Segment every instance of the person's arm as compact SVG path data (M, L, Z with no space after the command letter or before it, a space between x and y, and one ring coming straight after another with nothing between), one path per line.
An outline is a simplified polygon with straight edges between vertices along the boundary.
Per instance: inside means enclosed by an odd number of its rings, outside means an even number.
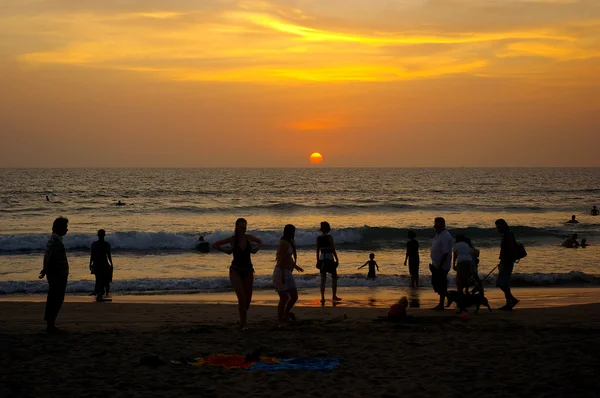
M368 260L367 262L358 268L358 270L359 270L366 266L369 262Z
M49 267L51 255L50 249L47 249L43 260L43 268L40 273L39 275L39 279L43 279L47 273L49 269Z
M442 255L439 267L440 268L445 264L452 252L452 239L445 239L442 243Z
M232 246L233 242L232 236L228 238L222 239L214 243L213 243L212 247L216 250L220 251L226 254L232 254L233 250L233 248L231 248L225 249L221 247L228 244Z
M320 246L319 239L317 239L316 246L316 259L317 265L319 264L320 256Z
M407 264L409 257L409 250L410 242L407 242L406 249L406 253L404 263L405 266L407 266Z
M107 241L107 257L109 261L110 266L113 267L113 263L111 255L111 247L109 243Z
M92 243L92 245L90 255L89 268L91 272L93 269L93 258L94 248Z
M339 261L333 238L333 237L330 236L330 239L332 251L335 261L336 264L339 264Z
M294 264L293 268L298 271L300 272L304 272L304 269L303 268L298 266L298 265L294 263Z
M251 253L253 254L257 253L260 249L262 245L262 240L259 238L253 235L246 235L247 240L250 242L256 243L256 247L252 248Z
M377 262L375 262L375 265L378 272L379 270L379 268Z
M456 266L457 258L457 256L458 258L457 253L455 249L453 252L453 257L452 264L453 270L456 270Z

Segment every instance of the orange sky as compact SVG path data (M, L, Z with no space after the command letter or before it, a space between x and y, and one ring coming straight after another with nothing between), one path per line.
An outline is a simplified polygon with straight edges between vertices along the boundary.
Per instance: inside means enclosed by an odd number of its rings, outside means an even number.
M236 0L130 0L126 1L76 0L3 0L0 9L0 167L103 166L258 166L309 166L308 156L316 150L325 156L325 166L600 166L600 0L292 0L270 1Z

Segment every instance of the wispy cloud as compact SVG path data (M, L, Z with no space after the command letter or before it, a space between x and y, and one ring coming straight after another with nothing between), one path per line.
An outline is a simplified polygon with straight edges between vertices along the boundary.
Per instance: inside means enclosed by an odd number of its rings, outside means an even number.
M368 29L365 25L349 26L300 8L290 2L250 1L214 1L206 2L201 10L188 7L122 9L117 5L100 13L80 9L61 12L60 7L38 13L14 13L0 17L0 34L6 37L5 50L27 67L57 64L112 70L123 70L149 74L165 79L199 81L253 81L257 82L292 81L385 81L431 78L456 74L503 75L501 59L535 56L546 59L546 68L557 62L598 57L597 43L600 38L600 31L588 20L565 20L561 26L537 23L533 26L508 24L505 29L473 29L459 31L425 23L419 27L404 28L401 20L396 27L386 25L386 29ZM538 4L539 11L544 12L545 4ZM600 15L589 15L590 20Z

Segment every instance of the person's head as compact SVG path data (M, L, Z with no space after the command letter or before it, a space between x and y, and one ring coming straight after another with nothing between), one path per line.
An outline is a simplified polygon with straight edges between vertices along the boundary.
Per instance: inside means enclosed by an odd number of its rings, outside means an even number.
M442 217L436 217L434 221L434 228L438 233L443 231L446 227L446 223L444 218Z
M235 223L235 230L234 235L237 237L244 236L247 230L247 223L246 219L242 218L238 218Z
M505 233L509 231L509 227L507 223L504 219L499 219L495 221L495 223L497 230L501 233Z
M198 241L204 241L204 238L201 234L198 239Z
M572 239L576 240L578 237L578 235L577 234L573 234L572 237Z
M369 256L370 260L374 260L375 256L375 255L374 253L370 253Z
M69 222L67 218L60 217L56 219L53 221L52 231L60 236L63 236L67 234L68 230L68 222Z
M466 242L466 237L463 235L457 235L455 239L456 243L462 242Z
M329 223L325 221L324 221L320 223L320 230L323 234L327 234L331 231L331 227Z
M408 238L410 239L414 239L416 238L416 234L415 231L411 230L409 230L408 233Z
M291 242L295 239L295 234L296 228L293 224L288 224L284 226L283 235L281 239Z
M97 235L100 240L103 240L105 238L106 234L105 230L104 229L100 229L99 231L98 229Z
M587 241L585 238L581 240L581 245L583 245L581 246L586 245Z
M465 236L465 238L464 242L468 244L467 245L471 248L474 248L472 242L470 238Z
M596 209L597 208L595 204L593 207L593 209Z
M574 216L573 214L571 217L571 220L575 220L576 218L575 214Z

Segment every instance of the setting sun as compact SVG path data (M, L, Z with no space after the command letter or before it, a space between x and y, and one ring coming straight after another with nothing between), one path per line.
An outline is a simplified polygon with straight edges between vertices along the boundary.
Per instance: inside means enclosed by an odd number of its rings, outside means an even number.
M313 164L319 164L323 161L323 157L320 153L316 152L310 155L310 162Z

